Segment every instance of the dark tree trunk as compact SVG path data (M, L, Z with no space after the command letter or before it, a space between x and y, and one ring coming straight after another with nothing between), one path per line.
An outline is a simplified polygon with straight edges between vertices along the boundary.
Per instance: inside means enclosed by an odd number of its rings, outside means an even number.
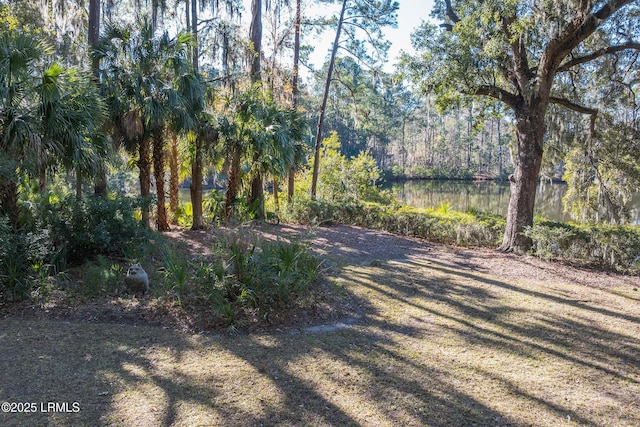
M202 185L203 178L202 153L203 150L201 137L197 137L195 143L195 158L192 164L192 178L190 186L190 194L192 205L193 216L192 227L195 230L203 228L203 211L202 206L203 202Z
M240 183L240 170L241 154L239 148L234 148L232 155L231 164L229 169L229 173L225 198L225 215L227 223L232 218L236 202L238 190Z
M317 184L319 169L319 159L320 146L322 142L322 128L329 92L336 55L340 39L340 36L346 8L347 0L343 0L342 7L335 38L329 63L323 96L319 113L319 117L316 132L316 138L314 150L314 160L312 176L311 195L312 199L315 199L316 195Z
M173 131L170 139L169 162L169 171L170 169L169 187L170 203L169 201L170 223L177 224L177 213L179 202L179 179L178 156L178 143L177 136Z
M19 219L19 212L18 199L19 197L18 186L12 179L8 179L4 182L0 183L0 216L7 216L11 225L14 229L17 228Z
M39 191L40 195L44 195L46 191L47 183L47 179L46 168L44 167L40 167L39 174Z
M197 29L198 21L197 4L197 0L191 0L191 33L193 37L192 63L193 64L194 72L197 74L199 71L199 56L198 33L198 27Z
M294 25L294 51L292 85L292 107L294 110L298 108L299 88L299 63L300 41L301 17L301 0L296 0L296 15ZM293 199L295 183L295 177L296 169L294 164L289 168L288 175L287 199L290 204Z
M76 199L81 201L82 197L83 189L82 190L83 184L83 178L81 170L78 168L76 168Z
M543 105L539 105L533 110L525 108L515 110L516 122L517 156L514 174L510 176L510 189L511 193L509 202L505 232L502 244L499 249L507 252L523 253L530 249L533 241L523 234L526 228L533 225L536 190L543 154L543 140L545 131L544 114L546 109Z
M89 6L88 29L88 42L92 49L98 44L100 33L100 22L101 0L89 0ZM94 185L94 194L100 196L106 196L107 192L107 168L104 163L104 159L101 159ZM95 79L98 80L100 63L98 58L95 56L92 60L92 71Z
M165 189L164 187L165 175L164 146L163 133L160 129L159 131L154 132L153 143L153 163L157 197L157 231L169 231L170 227L168 221L165 203Z
M255 211L256 219L263 220L265 216L264 209L264 191L262 173L257 169L251 180L248 201L249 206L255 207ZM258 153L255 153L253 158L254 164L258 164L260 157Z
M252 53L256 56L252 57L250 74L252 83L254 83L261 80L261 53L262 31L262 0L252 0L252 4L251 8L252 18L250 28L250 39L253 45L254 52Z
M276 211L278 209L279 205L279 186L278 181L276 176L274 174L273 179L273 194Z
M149 227L150 224L149 203L151 191L151 179L150 146L148 138L142 138L139 143L139 157L138 164L139 172L140 192L143 202L141 214L142 218L142 223L145 227Z

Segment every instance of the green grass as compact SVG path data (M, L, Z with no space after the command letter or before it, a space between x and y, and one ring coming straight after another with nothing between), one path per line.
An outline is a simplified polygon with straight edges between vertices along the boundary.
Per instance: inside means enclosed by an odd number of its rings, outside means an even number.
M640 422L640 363L640 305L637 288L601 289L578 285L561 278L549 281L500 278L436 259L407 258L399 261L378 260L363 266L343 266L329 279L347 292L353 304L353 325L317 333L293 330L233 335L191 335L155 327L8 318L0 321L0 402L79 402L80 413L0 414L1 426L198 425L245 426L269 425L456 426L637 426Z

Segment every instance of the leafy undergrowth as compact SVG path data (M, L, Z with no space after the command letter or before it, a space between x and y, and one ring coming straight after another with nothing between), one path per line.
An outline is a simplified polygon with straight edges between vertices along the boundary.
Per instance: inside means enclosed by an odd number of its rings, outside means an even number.
M329 285L323 280L324 262L310 252L308 244L300 240L261 239L245 227L221 228L197 232L186 230L156 235L140 262L149 276L149 290L143 294L126 289L125 278L128 266L125 260L99 256L56 277L49 277L35 284L29 300L0 306L0 313L12 313L32 317L42 316L70 320L143 323L167 326L190 332L210 332L250 330L302 322L311 323L330 317L341 316L341 305Z
M492 254L478 253L490 261L486 268L468 252L455 252L363 231L361 235L376 238L376 246L353 235L340 239L340 230L331 230L315 241L343 266L335 269L330 278L333 287L347 292L354 308L351 319L339 327L318 329L292 328L251 334L221 335L190 334L159 327L6 318L0 322L0 402L79 402L79 413L0 413L0 425L119 425L123 426L194 425L249 426L263 425L494 426L637 426L640 422L640 364L640 298L637 279L594 275L610 282L588 287L571 278L575 271L567 267L548 272L527 258L507 259L501 271ZM517 276L532 263L536 265L530 277ZM353 263L355 251L358 256L362 263ZM399 241L397 249L389 243Z

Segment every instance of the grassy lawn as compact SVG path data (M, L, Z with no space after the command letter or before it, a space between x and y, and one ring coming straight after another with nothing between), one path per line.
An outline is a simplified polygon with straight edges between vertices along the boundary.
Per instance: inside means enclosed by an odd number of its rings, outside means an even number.
M440 426L640 426L640 293L632 288L600 289L572 284L559 277L556 282L502 278L434 260L410 258L393 261L377 261L340 268L330 280L352 298L356 313L340 327L274 331L270 333L226 335L191 335L157 327L6 318L0 321L0 402L37 402L38 412L29 414L0 413L0 426L169 426L225 425L234 426L285 425ZM80 412L62 413L39 411L41 402L78 403Z

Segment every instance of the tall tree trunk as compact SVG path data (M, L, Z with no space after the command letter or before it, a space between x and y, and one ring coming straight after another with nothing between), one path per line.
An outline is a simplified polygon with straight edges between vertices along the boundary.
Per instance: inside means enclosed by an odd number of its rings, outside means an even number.
M164 189L165 173L164 149L163 130L155 130L153 137L153 163L157 197L157 231L169 231L170 228L167 217L167 213L165 203L165 187Z
M100 22L101 0L89 0L89 6L88 29L88 40L89 44L92 49L96 47L98 43L100 34ZM107 168L104 163L104 159L101 158L94 185L94 194L101 196L106 196L107 192ZM93 57L91 61L93 74L96 81L98 80L100 63L98 57Z
M197 0L191 0L191 33L193 38L192 59L193 66L195 74L198 74L199 70L199 58L198 31L197 24L198 26Z
M169 161L169 168L170 172L169 187L170 203L169 201L170 223L177 224L177 213L179 202L179 179L178 156L178 141L176 132L172 132L170 140Z
M139 156L138 165L139 171L140 193L143 200L141 215L142 217L142 224L146 227L150 227L150 218L149 207L150 209L151 179L150 146L148 138L141 138L139 142Z
M276 211L279 207L279 186L277 177L274 174L273 179L273 194Z
M229 173L225 198L225 215L227 223L232 218L236 202L238 190L240 183L240 172L241 154L239 148L235 147L233 150L230 168L229 169Z
M320 147L322 140L322 128L329 92L336 55L339 43L342 25L344 20L344 16L346 8L347 0L343 0L342 7L331 55L321 106L319 112L319 116L316 133L316 138L314 152L314 160L312 176L311 197L315 200L319 169L319 157Z
M252 60L250 73L252 84L261 80L261 54L262 32L262 0L252 0L252 18L250 31L254 52L254 56ZM248 202L250 206L255 204L256 208L255 214L257 219L264 219L264 197L262 177L262 173L258 169L253 175L251 181ZM258 164L260 157L260 153L255 153L253 158L254 164Z
M296 0L296 13L294 25L294 54L293 65L292 88L292 109L297 110L299 98L299 65L300 43L301 17L301 0ZM292 202L294 193L296 167L294 158L294 164L290 166L288 173L288 178L287 199L290 204Z
M81 201L82 197L83 177L80 168L76 167L76 199Z
M254 57L252 57L250 74L252 83L254 83L261 80L261 54L262 32L262 0L252 0L252 5L251 9L252 17L250 28L250 38L254 52Z
M505 232L502 244L498 250L519 253L526 252L532 245L532 240L523 234L526 228L533 225L535 198L538 178L542 162L543 150L543 142L545 130L544 116L545 108L542 104L530 109L526 107L515 109L516 125L517 156L514 174L509 177L511 194L509 202Z
M193 218L192 225L192 230L203 229L203 210L202 206L203 202L202 186L203 176L202 155L203 147L202 148L203 140L199 135L195 142L195 157L192 162L192 178L190 186L190 194L192 205Z

